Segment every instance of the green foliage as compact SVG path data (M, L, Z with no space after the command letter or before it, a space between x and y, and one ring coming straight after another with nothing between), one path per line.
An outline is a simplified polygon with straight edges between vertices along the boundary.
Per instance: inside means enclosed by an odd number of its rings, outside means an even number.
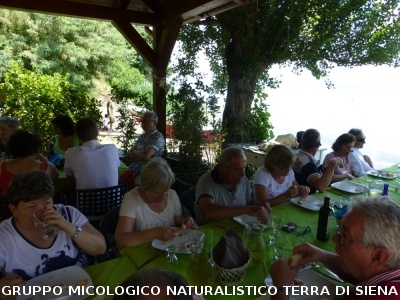
M274 137L273 130L272 132L273 127L270 122L269 119L271 115L268 111L268 105L261 100L263 99L255 98L251 112L250 136L251 140L257 143L261 142L263 140L267 139L271 139Z
M268 76L268 69L275 64L291 64L297 73L305 68L310 70L317 79L328 76L330 69L340 65L349 67L370 64L377 65L384 64L398 66L400 49L400 13L398 0L379 1L363 0L335 1L311 0L292 0L284 1L266 0L254 2L184 27L180 33L181 48L177 68L185 76L194 70L197 65L197 54L201 52L207 56L214 76L212 88L215 94L224 93L227 88L223 127L227 132L226 141L231 142L244 142L249 138L248 129L253 117L249 112L255 98L256 90L262 85L275 88L279 83ZM328 86L332 85L327 78Z
M90 116L96 120L99 120L101 116L98 108L99 104L95 99L89 98L86 94L76 90L75 86L69 82L68 75L61 75L55 72L52 76L26 70L15 62L4 75L4 82L0 84L0 93L5 95L4 99L0 103L0 111L1 115L8 115L17 118L20 122L21 128L32 131L40 135L45 142L49 139L53 132L51 121L54 117L60 114L69 114L75 121L82 117Z
M117 112L118 110L117 120L118 118L118 124L117 128L122 134L117 137L117 141L121 144L125 153L130 149L133 144L135 137L135 115L132 108L132 104L147 110L151 110L152 106L152 96L146 87L142 88L142 84L135 85L132 81L130 85L129 80L134 80L134 78L139 81L138 77L134 76L138 74L132 69L126 69L127 72L133 76L122 76L121 79L116 78L113 80L112 93L115 96L118 107Z
M174 138L173 143L179 147L179 173L183 174L188 173L192 174L197 173L200 169L202 161L202 146L203 142L202 129L207 123L207 119L204 114L204 98L188 83L184 81L176 94L170 94L167 100L171 108L171 109L168 113L169 118L174 130Z
M10 64L10 60L22 62L25 69L49 75L56 73L64 75L69 74L68 80L80 91L90 93L93 87L93 79L104 76L110 85L119 85L128 84L133 79L129 84L133 85L139 81L146 81L146 75L142 60L138 59L138 55L111 23L98 21L48 15L0 9L0 68L0 81ZM141 69L144 73L140 73L137 68Z

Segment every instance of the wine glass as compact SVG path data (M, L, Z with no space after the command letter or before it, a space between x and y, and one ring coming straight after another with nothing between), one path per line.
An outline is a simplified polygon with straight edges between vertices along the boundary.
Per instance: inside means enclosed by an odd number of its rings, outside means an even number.
M43 239L47 240L48 239L57 235L59 232L58 228L54 226L50 225L48 225L41 220L35 213L33 216L33 222L35 226L43 230Z
M284 224L284 218L279 216L272 216L272 226L273 230L272 234L270 238L270 245L273 245L276 239L280 236L281 232L280 231L282 227Z

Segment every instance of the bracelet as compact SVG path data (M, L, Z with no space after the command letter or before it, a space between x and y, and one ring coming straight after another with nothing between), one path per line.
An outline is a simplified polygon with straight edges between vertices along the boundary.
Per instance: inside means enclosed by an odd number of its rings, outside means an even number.
M69 237L72 239L70 240L75 240L80 234L82 230L82 228L76 225L76 230L73 236Z

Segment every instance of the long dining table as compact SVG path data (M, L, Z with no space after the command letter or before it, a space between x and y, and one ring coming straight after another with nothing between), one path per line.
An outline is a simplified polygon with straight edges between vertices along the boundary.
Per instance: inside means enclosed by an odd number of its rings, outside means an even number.
M114 287L120 284L130 275L143 268L157 267L161 267L165 266L166 256L166 252L152 247L151 242L140 246L125 248L120 251L121 257L110 261L88 267L86 270L92 278L94 285L98 285ZM312 230L304 237L304 241L308 242L323 249L331 251L335 251L335 245L331 239L325 242L320 241L316 239L316 234L318 219L318 210L310 210L295 204L288 200L287 202L273 207L271 213L272 216L279 216L284 218L286 223L290 221L298 225L297 229L294 233L303 231L309 226ZM261 287L265 286L264 281L269 273L268 271L274 260L273 247L268 243L273 228L266 228L263 233L266 246L265 254L261 263L250 263L244 279L239 285L244 286ZM205 234L205 242L209 244L215 245L226 232L231 229L235 231L239 236L243 237L244 226L233 220L225 220L203 225L197 229ZM350 193L331 187L324 193L317 193L313 195L321 200L327 195L330 196L332 203L339 200L341 196L357 196L363 193ZM400 182L395 178L392 179L382 179L384 182L389 183L389 196L400 204ZM177 272L186 277L187 268L192 256L188 254L177 254L179 265ZM285 248L284 256L290 256L293 245L289 244L295 235L292 233L287 233L282 231L281 235L287 238L288 244ZM369 175L366 175L350 181L365 186L372 180L380 179ZM226 299L227 295L234 290L234 287L224 287L225 295L208 295L204 299ZM257 295L236 295L231 299L256 299ZM329 223L330 229L331 238L337 231L336 220ZM400 171L400 165L396 165L384 169L388 172L396 173ZM214 287L222 285L216 280ZM337 282L327 279L336 284Z

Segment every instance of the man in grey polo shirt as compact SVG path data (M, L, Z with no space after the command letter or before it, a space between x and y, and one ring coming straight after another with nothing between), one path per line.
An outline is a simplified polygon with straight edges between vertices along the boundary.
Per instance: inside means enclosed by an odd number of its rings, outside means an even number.
M196 187L196 223L202 224L214 221L233 218L234 217L247 214L255 217L265 224L268 223L268 213L270 210L269 204L256 204L252 198L252 191L250 183L245 174L245 169L247 165L247 159L242 149L235 147L229 147L222 151L218 161L218 165L211 171L204 174L199 180Z

